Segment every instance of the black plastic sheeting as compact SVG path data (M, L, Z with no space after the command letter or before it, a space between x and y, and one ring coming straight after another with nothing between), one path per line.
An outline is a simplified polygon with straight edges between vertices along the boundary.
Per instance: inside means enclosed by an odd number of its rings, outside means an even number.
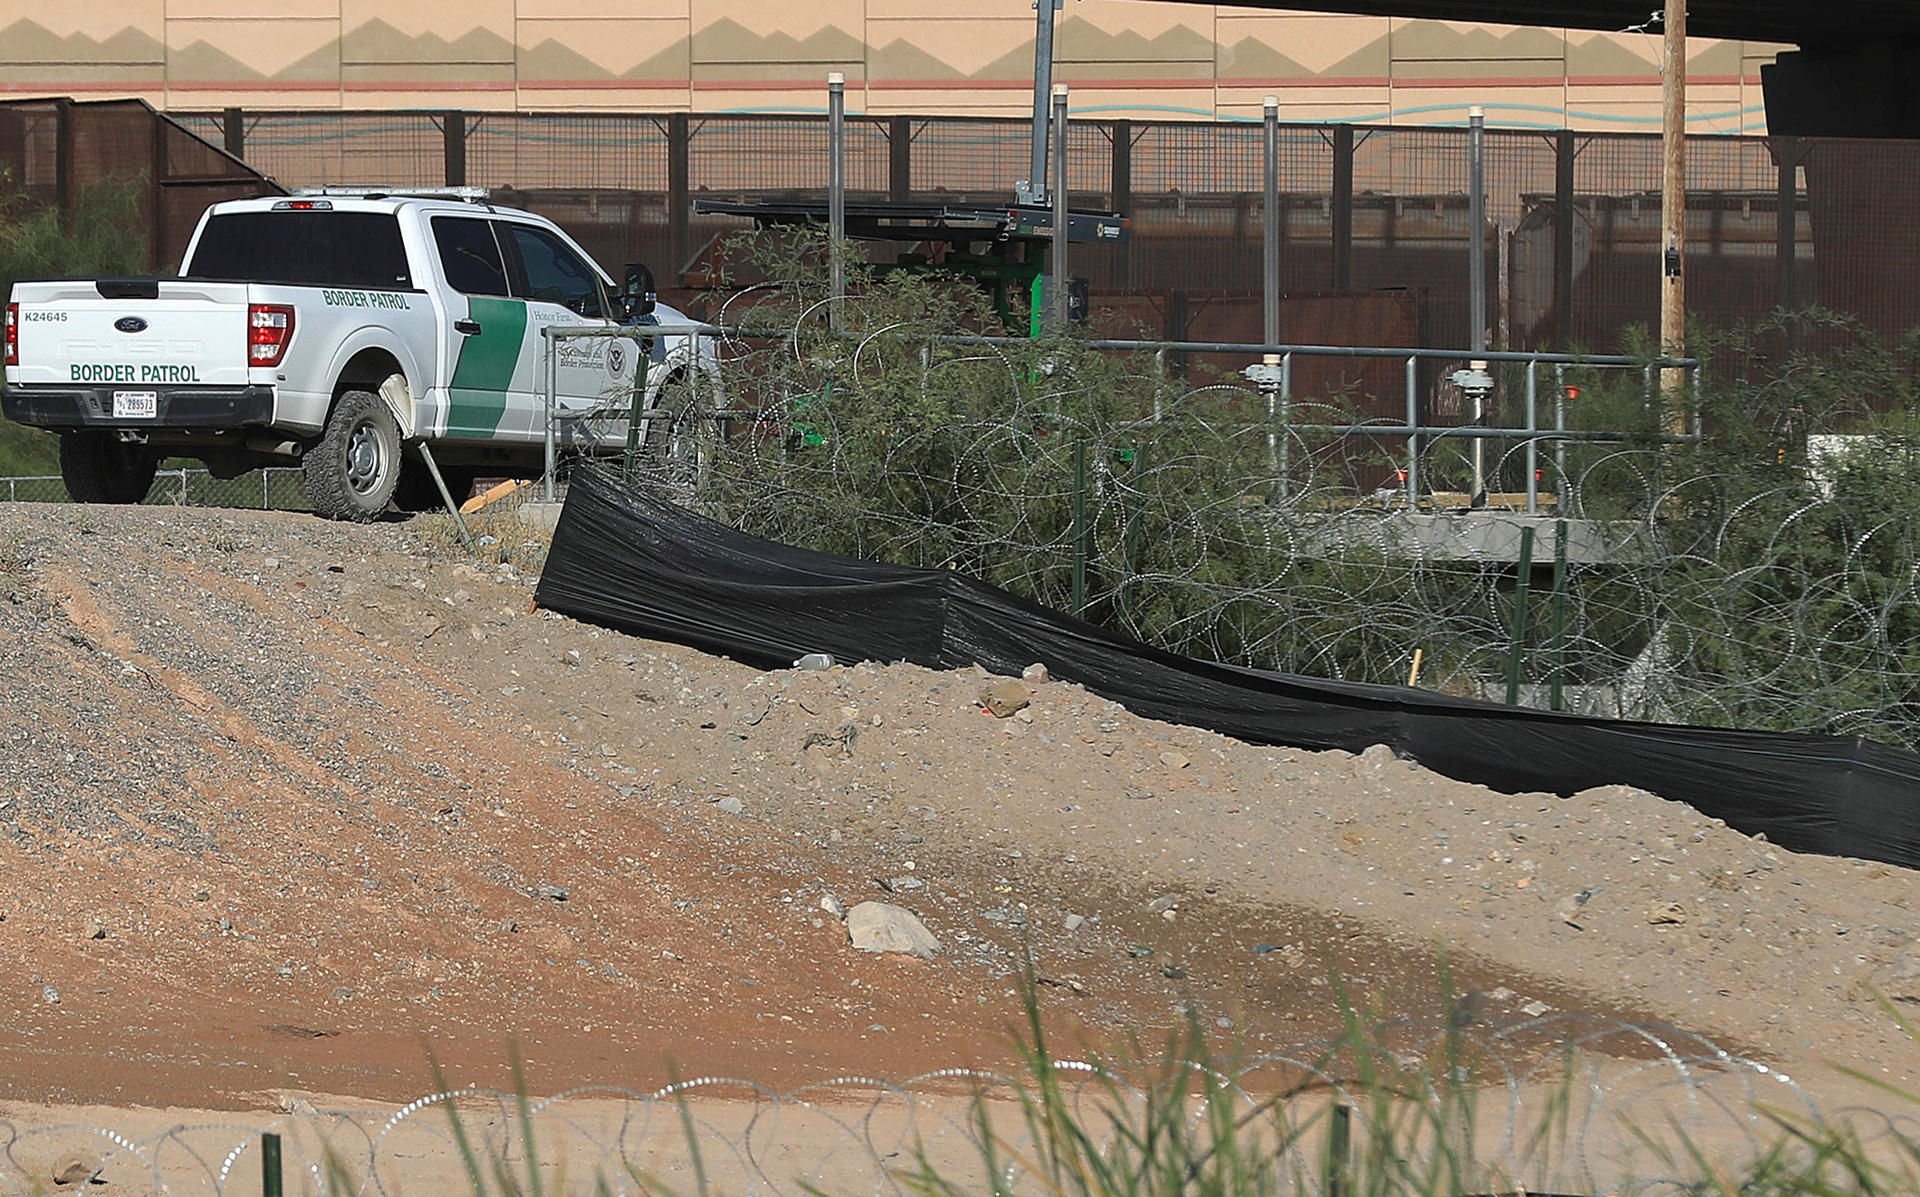
M829 653L838 661L906 661L941 670L979 664L996 673L1017 674L1030 663L1154 719L1208 728L1252 743L1353 751L1381 743L1439 773L1509 793L1544 791L1565 795L1613 783L1640 787L1796 851L1865 858L1920 868L1920 756L1856 738L1746 731L1587 718L1454 698L1411 688L1328 681L1190 659L1153 648L959 574L855 560L768 542L626 489L613 474L589 469L575 473L536 593L537 605L586 621L646 637L678 642L765 668L789 667L804 653Z

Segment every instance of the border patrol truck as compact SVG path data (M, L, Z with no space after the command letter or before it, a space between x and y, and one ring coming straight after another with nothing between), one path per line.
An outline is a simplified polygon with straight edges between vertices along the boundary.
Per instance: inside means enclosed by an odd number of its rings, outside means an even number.
M649 353L643 450L662 460L692 440L693 400L717 408L718 376L712 347L683 336L545 339L543 328L686 322L679 312L655 307L651 274L630 264L621 287L557 226L535 214L492 205L478 191L403 194L329 188L318 193L217 203L203 214L177 277L17 282L5 310L5 416L59 434L61 472L72 497L83 502L136 503L145 497L162 457L198 458L219 478L267 465L300 464L305 492L318 514L369 522L390 506L429 506L437 492L407 443L427 442L451 487L462 492L480 475L532 476L542 469L547 428L545 354L553 348L556 407L572 413L627 405L642 353ZM560 444L582 451L627 441L624 419L563 419L557 421Z

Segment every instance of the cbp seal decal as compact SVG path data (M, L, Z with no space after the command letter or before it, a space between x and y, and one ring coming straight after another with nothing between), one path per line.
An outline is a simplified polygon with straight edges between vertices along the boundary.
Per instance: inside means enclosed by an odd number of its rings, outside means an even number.
M614 339L609 342L606 352L606 364L609 374L616 376L623 376L626 368L627 353L625 344L622 340Z

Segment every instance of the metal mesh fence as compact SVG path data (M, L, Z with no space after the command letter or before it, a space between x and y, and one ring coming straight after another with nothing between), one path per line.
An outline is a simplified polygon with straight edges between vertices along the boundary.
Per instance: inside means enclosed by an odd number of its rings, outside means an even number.
M311 510L300 484L301 471L297 468L266 468L229 479L217 478L202 468L161 469L143 502L149 505L238 508L299 511ZM59 476L17 476L0 478L0 502L68 502L72 500Z
M201 213L211 202L275 192L276 187L219 148L220 132L204 117L180 124L137 101L75 102L56 100L0 103L0 170L35 201L72 210L85 190L96 185L138 184L139 217L125 233L145 246L153 269L176 270Z
M824 193L828 171L826 122L818 118L701 116L690 122L689 184L696 193L753 196ZM889 141L886 121L849 117L846 127L846 185L850 197L885 198L889 187Z
M926 199L982 200L990 198L1004 202L1013 199L1013 183L1030 174L1030 131L1013 122L988 119L911 117L910 176L915 197Z
M902 1080L843 1076L783 1092L749 1080L705 1076L651 1092L604 1085L536 1099L470 1089L431 1094L393 1110L286 1099L287 1114L197 1125L87 1126L8 1122L0 1192L46 1192L60 1170L125 1193L252 1194L270 1170L289 1194L388 1194L408 1191L782 1194L1059 1193L1069 1158L1142 1183L1169 1159L1252 1197L1388 1191L1648 1194L1690 1191L1764 1175L1781 1192L1791 1178L1845 1177L1850 1164L1894 1184L1910 1176L1914 1128L1910 1110L1825 1109L1794 1079L1687 1032L1561 1016L1461 1029L1408 1021L1372 1028L1378 1044L1314 1044L1222 1062L1199 1056L1133 1062L1052 1061L1050 1124L1031 1114L1044 1091L1035 1078L949 1068ZM262 1131L277 1135L280 1169L262 1169ZM1813 1144L1840 1145L1822 1164Z
M826 177L824 118L801 115L523 114L402 111L185 113L156 138L143 105L25 101L0 106L0 159L28 192L52 201L74 180L158 171L177 182L154 212L156 262L171 266L206 203L281 186L368 182L393 186L483 185L552 216L611 264L644 259L659 267L664 286L703 280L703 248L746 221L689 216L691 199L819 195ZM1900 267L1920 246L1920 215L1909 201L1920 174L1920 148L1911 143L1704 136L1689 139L1689 307L1698 320L1722 328L1781 306L1824 305L1887 337L1920 323L1920 278ZM1648 135L1490 130L1487 140L1489 265L1497 333L1511 347L1616 349L1629 327L1657 324L1659 143ZM1464 129L1285 125L1280 136L1281 284L1290 295L1403 290L1418 301L1421 345L1465 344L1466 166ZM1070 128L1068 187L1076 205L1121 209L1134 220L1131 243L1081 253L1074 267L1114 310L1155 314L1161 335L1183 333L1182 309L1261 293L1263 136L1257 123L1076 120ZM1019 119L857 116L849 120L847 174L851 197L1005 202L1029 171L1030 126ZM214 149L233 138L254 175ZM701 295L681 291L679 300L705 311Z
M663 116L487 114L468 117L465 136L465 179L469 185L521 189L603 190L637 192L665 192L669 173L667 122Z
M365 183L404 187L442 186L447 182L445 125L442 113L394 112L308 114L273 112L247 114L243 121L246 162L286 187Z

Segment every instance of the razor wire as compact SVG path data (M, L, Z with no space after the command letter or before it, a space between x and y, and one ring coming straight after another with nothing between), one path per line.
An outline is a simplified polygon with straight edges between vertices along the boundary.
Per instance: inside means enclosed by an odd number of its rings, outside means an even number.
M995 344L943 344L924 334L969 326L935 291L829 303L764 284L718 306L719 387L669 377L638 440L637 485L751 533L797 546L920 567L957 569L1173 652L1306 676L1427 688L1447 694L1604 717L1865 736L1904 747L1920 742L1920 436L1802 412L1806 388L1823 385L1855 403L1844 378L1787 369L1780 385L1798 388L1771 434L1765 410L1738 415L1763 426L1742 454L1660 440L1673 421L1642 372L1572 365L1530 380L1519 363L1497 363L1488 419L1478 428L1444 361L1402 374L1398 363L1343 362L1300 373L1283 395L1239 376L1244 357L1096 352L1069 339ZM300 509L298 470L264 470L225 482L196 469L160 473L147 502ZM56 500L65 494L56 478L4 479L8 499ZM790 324L782 336L749 336L739 329L785 303ZM602 445L625 445L624 427L603 429Z
M1851 1164L1896 1169L1911 1165L1917 1127L1910 1110L1827 1110L1794 1078L1687 1031L1558 1014L1506 1023L1396 1021L1344 1039L1223 1061L1196 1047L1161 1059L1051 1061L1015 1075L952 1067L901 1080L842 1075L783 1091L742 1078L699 1077L649 1091L600 1084L540 1098L468 1088L436 1092L396 1108L324 1107L290 1097L283 1113L129 1133L109 1127L0 1122L0 1194L109 1182L114 1193L253 1194L261 1184L261 1133L280 1136L286 1192L329 1197L390 1197L408 1191L588 1193L866 1194L1087 1192L1073 1161L1145 1176L1173 1161L1187 1178L1161 1190L1275 1194L1535 1192L1629 1194L1684 1192L1782 1160L1819 1174L1829 1163L1780 1150L1835 1137L1852 1146Z
M1920 493L1920 441L1887 432L1846 437L1822 454L1805 426L1768 440L1745 460L1670 434L1698 417L1672 410L1645 370L1534 366L1497 362L1490 417L1476 426L1446 363L1400 363L1338 362L1281 396L1250 384L1222 354L1103 354L1067 339L962 346L930 336L944 313L907 315L845 300L835 337L808 335L826 305L794 303L796 330L779 337L721 333L725 393L683 414L698 436L660 440L640 483L742 530L788 544L909 565L964 570L1023 596L1185 655L1318 677L1427 687L1449 694L1609 717L1868 736L1903 746L1920 741Z

